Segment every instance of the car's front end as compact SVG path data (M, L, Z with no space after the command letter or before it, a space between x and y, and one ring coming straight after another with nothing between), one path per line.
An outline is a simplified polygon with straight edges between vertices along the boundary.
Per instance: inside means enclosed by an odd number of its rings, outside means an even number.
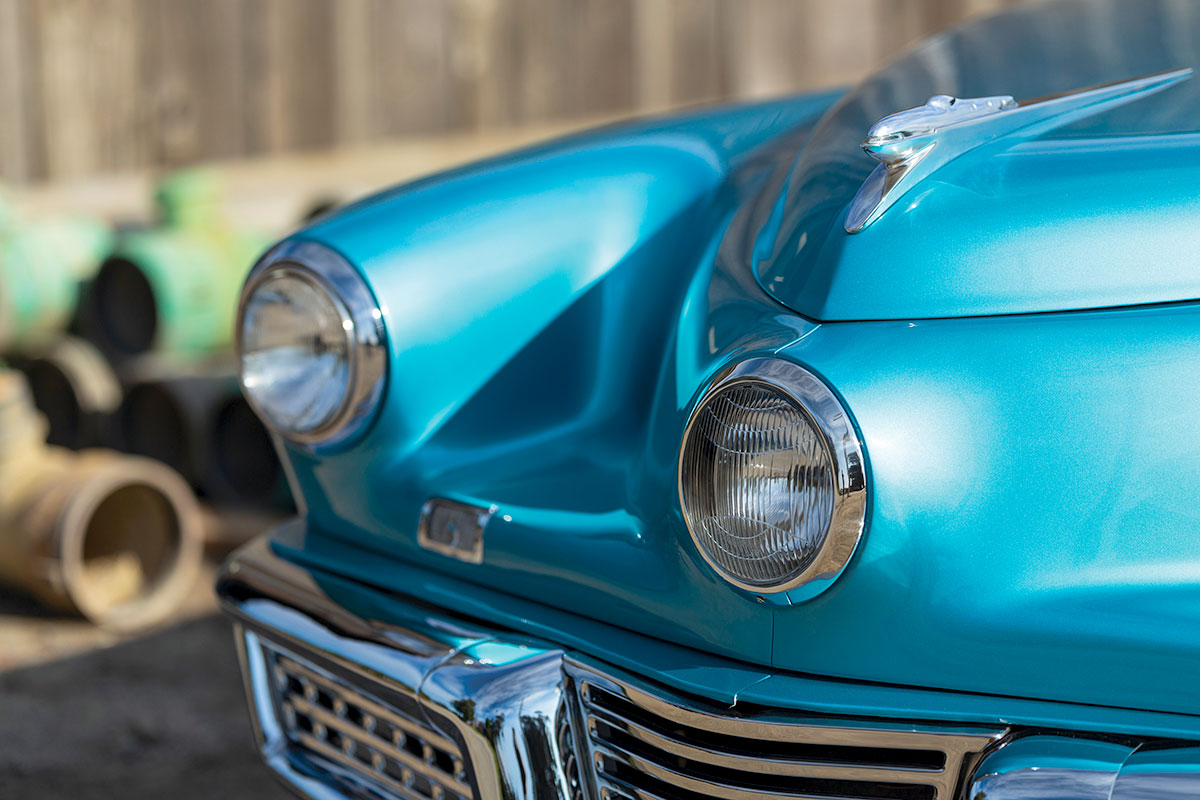
M1185 65L1200 55L1200 14L1169 3L1104 1L1022 9L934 41L853 90L700 111L598 131L402 187L323 219L272 249L249 276L238 320L243 388L277 438L303 513L229 561L217 587L236 630L258 740L267 763L296 791L319 798L670 800L818 798L1130 800L1200 794L1200 576L1193 476L1200 473L1200 416L1195 413L1200 236L1193 87L1183 71L1032 103L1008 98L1062 91ZM981 97L955 127L945 121L951 98L930 100L937 121L903 163L886 163L913 132L888 133L881 190L858 143L873 120L947 93ZM1073 52L1083 20L1090 47Z
M312 798L626 798L630 800L724 798L818 798L1130 800L1195 797L1200 776L1200 722L1194 716L844 681L758 668L615 628L407 566L388 571L403 592L379 589L354 578L379 568L372 555L353 548L313 556L309 532L297 521L249 547L229 565L219 587L232 614L257 741L267 765L291 788Z

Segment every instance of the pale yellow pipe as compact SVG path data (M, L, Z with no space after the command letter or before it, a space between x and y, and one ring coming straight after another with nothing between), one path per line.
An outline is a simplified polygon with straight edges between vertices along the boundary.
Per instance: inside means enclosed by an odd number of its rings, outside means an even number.
M0 370L0 580L31 595L51 608L80 614L97 623L118 628L142 627L166 617L194 587L203 552L199 510L190 489L176 473L155 461L98 450L76 454L44 443L45 424L32 405L24 378L12 370Z

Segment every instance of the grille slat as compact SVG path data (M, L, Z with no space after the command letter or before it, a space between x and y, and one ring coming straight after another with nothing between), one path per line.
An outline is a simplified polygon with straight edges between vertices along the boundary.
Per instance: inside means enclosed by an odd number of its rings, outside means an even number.
M597 788L603 800L949 800L956 790L961 773L1004 731L942 728L845 719L821 719L738 707L738 713L710 706L705 701L675 697L665 690L653 693L576 663L571 664Z
M606 711L588 716L589 734L597 741L602 742L613 737L601 734L603 726L607 725L643 745L677 757L717 766L777 775L837 779L846 777L847 765L813 760L789 760L749 754L732 754L708 747L697 746L663 736L612 713ZM941 769L904 769L878 764L864 763L855 765L855 769L879 771L881 780L906 783L928 783L931 777L940 773Z
M294 753L309 760L319 759L373 787L374 793L410 800L476 800L458 745L429 728L427 724L387 705L358 688L290 654L278 650L264 640L263 649L272 677L273 700L282 726Z
M762 789L752 789L693 777L678 769L672 769L651 761L601 745L597 745L596 752L600 757L596 767L600 773L609 773L618 778L624 773L612 769L608 766L610 762L620 765L631 771L699 796L720 798L726 800L827 800L827 796L796 793L783 793Z

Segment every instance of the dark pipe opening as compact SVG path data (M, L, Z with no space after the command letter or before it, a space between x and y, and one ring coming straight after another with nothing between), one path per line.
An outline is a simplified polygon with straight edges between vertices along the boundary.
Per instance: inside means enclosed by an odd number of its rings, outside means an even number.
M92 284L92 312L95 318L91 333L103 349L120 356L128 357L147 352L152 348L157 330L157 306L153 288L143 271L133 262L125 258L116 257L105 260Z
M160 384L147 383L136 385L129 390L119 412L119 430L122 448L127 452L148 457L166 464L189 479L194 478L192 445L187 420L174 395Z
M153 593L169 573L180 547L180 523L169 499L158 489L148 485L132 484L117 489L102 500L88 518L82 541L82 573L88 594L105 609L115 609L138 601Z
M99 443L85 440L89 438L88 426L74 386L62 369L48 361L35 359L24 369L34 402L48 422L47 443L74 449Z
M267 505L279 502L282 478L280 465L268 432L243 398L239 396L226 402L215 417L213 443L213 463L214 476L223 491L228 492L233 500L256 505Z

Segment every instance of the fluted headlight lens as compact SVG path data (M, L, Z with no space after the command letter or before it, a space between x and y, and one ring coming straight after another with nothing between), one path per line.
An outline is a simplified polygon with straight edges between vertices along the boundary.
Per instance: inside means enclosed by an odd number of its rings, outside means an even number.
M380 399L386 370L381 314L361 276L339 256L318 245L307 243L296 246L285 246L274 260L270 257L251 274L243 294L238 324L241 383L251 405L270 427L294 441L309 443L343 440L356 431L370 415Z
M279 270L264 278L247 297L242 322L242 376L245 389L257 408L269 416L273 426L282 432L310 434L330 424L342 406L349 388L350 343L337 302L315 282L299 272Z
M680 490L685 518L695 543L707 561L728 581L752 591L778 591L793 588L817 577L836 577L852 552L862 529L862 501L847 503L856 491L864 490L857 439L851 441L856 474L850 477L837 456L854 432L836 399L813 375L788 362L759 359L741 366L741 373L716 384L696 408L686 435L680 459ZM765 380L754 377L755 368L767 373ZM821 420L828 413L835 419Z

